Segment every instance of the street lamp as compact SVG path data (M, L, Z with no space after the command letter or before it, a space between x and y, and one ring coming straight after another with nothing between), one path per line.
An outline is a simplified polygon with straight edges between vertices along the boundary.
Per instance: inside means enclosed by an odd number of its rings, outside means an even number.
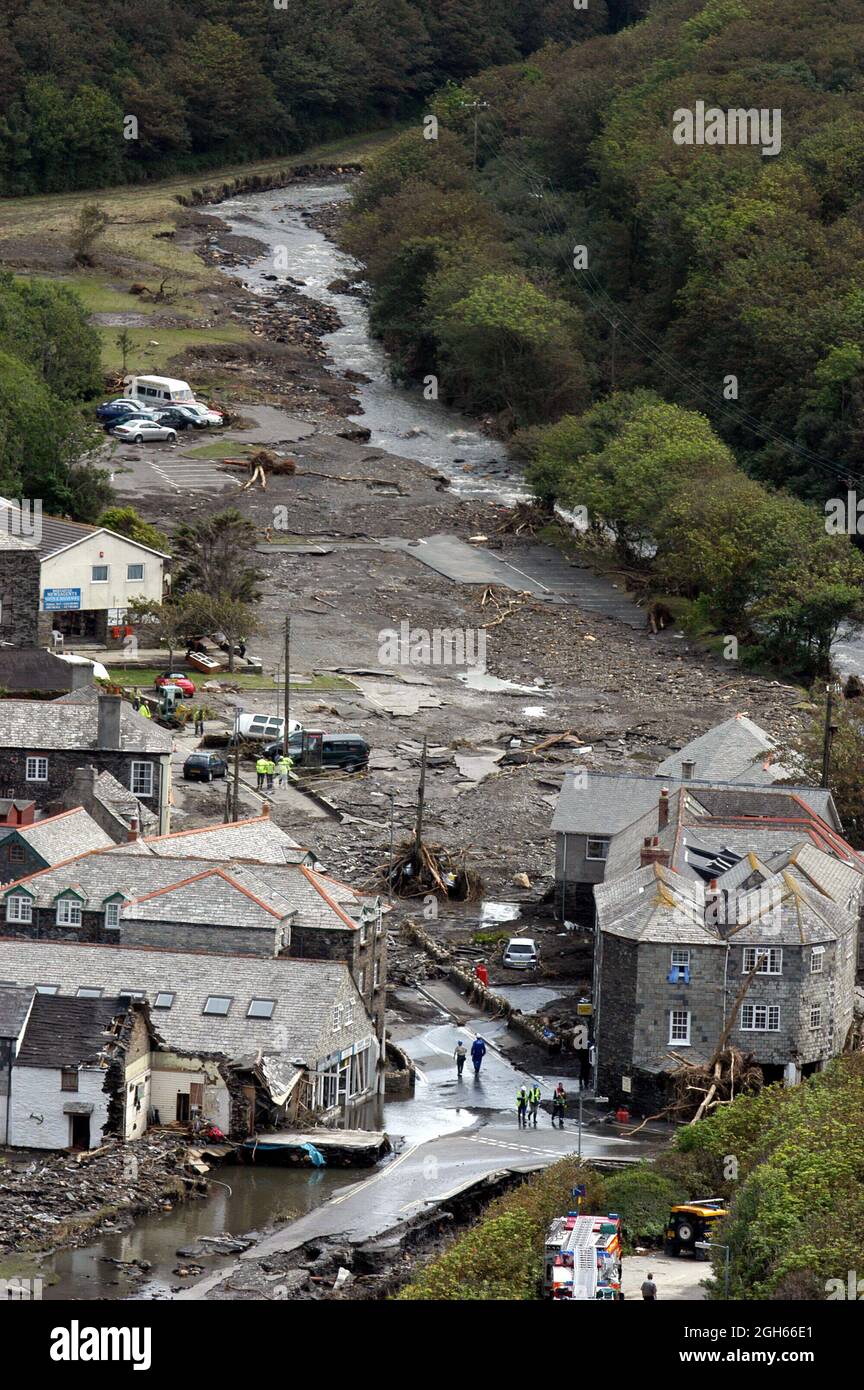
M725 1252L724 1261L724 1297L728 1302L729 1296L730 1272L730 1245L717 1242L707 1241L698 1241L694 1243L696 1248L707 1250L713 1248L721 1249Z

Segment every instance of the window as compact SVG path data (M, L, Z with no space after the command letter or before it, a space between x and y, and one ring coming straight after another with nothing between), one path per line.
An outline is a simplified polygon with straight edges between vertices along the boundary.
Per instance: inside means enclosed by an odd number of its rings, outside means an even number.
M361 946L366 944L368 939L368 924L364 917L361 921L359 929L359 941Z
M78 1070L74 1068L61 1068L61 1091L72 1092L77 1092L79 1088L78 1079Z
M131 766L131 790L134 795L148 797L153 795L153 765L148 762L133 762Z
M334 1006L332 1014L332 1031L337 1032L341 1030L343 1021L343 1007L340 1003L339 1005Z
M686 1010L670 1010L669 1044L690 1045L690 1012Z
M362 994L365 990L365 970L361 969L358 973L357 983L359 992Z
M109 579L109 566L100 564L91 566L91 583L107 583Z
M56 901L56 921L57 925L79 926L81 922L81 904L77 899L69 898L61 898Z
M105 911L104 924L107 929L119 929L120 923L120 908L121 904L118 902L113 902L105 904Z
M671 953L671 967L685 968L689 967L690 961L690 951L687 949L673 949Z
M166 1010L172 1007L175 997L175 992L159 991L156 995L152 1005L154 1009Z
M58 993L59 987L51 984L37 984L35 987L37 994L55 995Z
M820 1029L822 1022L822 1008L821 1004L815 1004L810 1006L810 1026L811 1030Z
M48 760L44 757L33 756L26 759L25 778L28 781L48 782Z
M610 837L592 836L587 837L586 852L586 860L605 861L608 856L610 841Z
M780 1011L779 1006L760 1004L743 1004L741 1012L741 1030L746 1031L780 1031Z
M18 894L7 897L6 902L6 923L16 922L21 923L32 923L33 902L30 898L22 894Z
M824 965L824 947L818 946L812 949L810 961L810 974L822 973Z
M270 999L257 998L250 1001L246 1016L250 1018L270 1019L273 1015L276 1000Z
M353 1025L353 1020L354 1004L352 999L345 1006L345 1026L349 1027Z
M202 1012L206 1015L212 1015L224 1017L228 1015L233 1000L233 996L218 996L210 995L207 998Z
M782 975L782 948L749 947L744 949L743 968L743 973L748 973L756 967L756 973L762 975Z
M66 898L58 900L56 904L56 925L79 926L81 922L81 904L78 900Z
M7 856L10 863L19 863L23 862L25 857L24 852L24 846L16 842L8 846Z
M81 998L101 998L104 990L100 987L90 987L80 986L76 991L76 997Z
M140 582L144 581L145 567L143 563L127 564L127 582Z
M380 983L380 960L376 959L374 963L373 974L373 987L378 987Z

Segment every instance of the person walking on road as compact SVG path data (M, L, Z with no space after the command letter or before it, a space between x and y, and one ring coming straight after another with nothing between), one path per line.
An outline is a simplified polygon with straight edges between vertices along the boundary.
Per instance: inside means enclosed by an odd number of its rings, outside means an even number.
M457 1067L457 1078L461 1080L463 1073L465 1062L468 1054L464 1042L460 1039L457 1044L454 1054Z
M266 760L265 770L267 782L267 789L273 789L276 766L272 759L268 758Z
M648 1272L646 1280L641 1284L641 1292L643 1300L648 1301L657 1301L657 1287L653 1279L651 1272Z
M485 1042L482 1038L476 1037L471 1048L471 1057L474 1068L475 1078L479 1078L482 1062L487 1050Z
M523 1085L517 1093L517 1116L519 1128L523 1127L527 1128L528 1124L528 1119L527 1115L529 1098L527 1088Z
M541 1091L539 1086L536 1084L529 1089L528 1095L530 1110L530 1118L533 1124L533 1127L537 1127L539 1105L541 1097Z
M263 755L256 760L257 790L262 790L264 786L267 768L267 760Z
M283 753L280 757L277 764L277 771L279 779L279 785L283 787L287 786L289 779L289 774L293 766L293 761L290 757Z
M553 1095L552 1110L552 1123L554 1128L557 1119L560 1129L564 1129L564 1119L567 1099L563 1084L559 1082Z

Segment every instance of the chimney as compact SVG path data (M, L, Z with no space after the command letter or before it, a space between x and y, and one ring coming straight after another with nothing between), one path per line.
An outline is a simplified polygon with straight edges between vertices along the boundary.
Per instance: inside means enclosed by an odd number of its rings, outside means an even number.
M660 792L658 815L658 829L662 830L668 825L669 815L669 792L667 788L663 788Z
M76 663L63 663L69 667L70 681L70 689L73 691L90 687L93 683L93 666Z
M705 920L706 926L710 926L718 929L726 924L726 913L724 903L725 894L718 891L718 884L716 879L712 879L709 884L709 889L705 896Z
M695 762L690 760L683 760L681 766L682 778L685 780L692 780L695 774Z
M122 701L119 695L99 694L98 699L97 730L97 748L101 750L119 750L121 746L121 715Z
M656 864L668 866L670 858L670 852L659 845L659 836L646 837L640 851L640 866L644 867L650 864Z
M137 816L131 816L127 836L127 842L134 843L139 838L139 821Z

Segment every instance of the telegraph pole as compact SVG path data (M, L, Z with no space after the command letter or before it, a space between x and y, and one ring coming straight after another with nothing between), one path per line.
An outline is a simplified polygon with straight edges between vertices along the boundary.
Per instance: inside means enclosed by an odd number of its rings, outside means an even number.
M831 749L833 737L838 727L832 723L833 699L832 685L828 685L827 690L827 696L825 722L823 738L823 752L821 786L825 788L829 788Z
M286 758L289 754L288 742L289 738L290 680L290 642L291 620L290 615L285 616L284 640L284 721L283 752Z
M239 778L240 756L239 721L241 710L238 706L235 711L234 736L233 796L233 814L232 818L234 822L239 821Z
M418 792L418 803L415 830L415 848L418 858L421 850L425 793L425 787L427 756L427 738L424 734L421 762L420 777Z

